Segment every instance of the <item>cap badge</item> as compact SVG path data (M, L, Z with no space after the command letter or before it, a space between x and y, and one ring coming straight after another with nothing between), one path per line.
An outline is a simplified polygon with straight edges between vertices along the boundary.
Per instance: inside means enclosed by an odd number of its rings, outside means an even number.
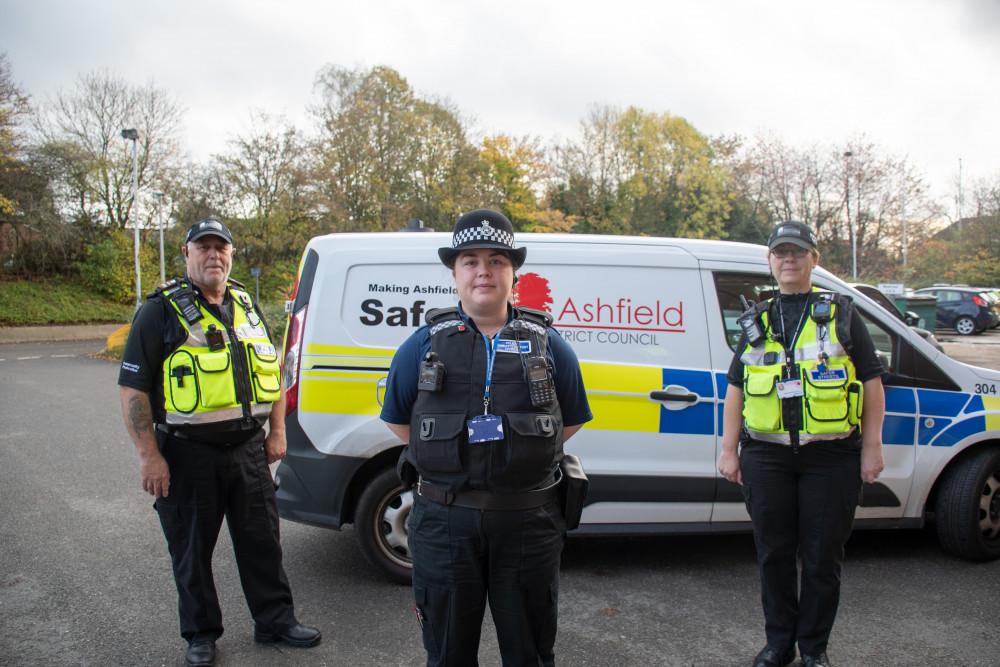
M489 238L497 231L492 228L487 220L483 220L481 226L481 232L485 237Z

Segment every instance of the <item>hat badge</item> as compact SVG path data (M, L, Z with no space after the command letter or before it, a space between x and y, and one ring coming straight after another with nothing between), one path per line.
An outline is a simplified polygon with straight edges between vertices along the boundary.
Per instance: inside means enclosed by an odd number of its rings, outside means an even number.
M494 234L496 230L490 226L490 224L487 220L483 220L481 224L481 232L485 237L489 238Z

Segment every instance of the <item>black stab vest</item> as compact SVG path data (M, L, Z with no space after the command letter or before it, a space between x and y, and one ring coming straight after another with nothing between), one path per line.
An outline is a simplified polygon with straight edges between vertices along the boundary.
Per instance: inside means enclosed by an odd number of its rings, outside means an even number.
M412 411L410 443L404 455L415 467L422 478L448 493L460 493L472 490L506 494L537 489L550 482L563 455L563 425L558 400L545 407L534 407L531 402L527 376L520 353L496 351L490 393L490 414L502 417L504 439L469 444L466 420L482 414L488 356L483 336L460 318L457 308L431 310L427 316L430 331L431 349L446 369L441 391L419 391ZM545 358L550 316L542 312L524 308L514 308L514 315L498 335L501 341L530 341L530 355Z

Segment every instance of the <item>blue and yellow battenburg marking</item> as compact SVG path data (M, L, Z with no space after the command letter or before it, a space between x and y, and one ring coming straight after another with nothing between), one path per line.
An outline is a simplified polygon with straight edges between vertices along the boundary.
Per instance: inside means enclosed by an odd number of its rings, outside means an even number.
M728 389L725 373L696 370L582 362L581 369L594 418L584 428L636 432L709 435L723 433L723 400ZM1000 397L977 395L971 393L886 386L886 411L883 429L883 443L889 445L949 447L972 435L986 431L1000 431ZM300 409L312 412L378 416L385 387L378 382L387 376L394 350L388 349L310 344L302 361L300 396ZM681 385L701 398L681 410L669 410L649 398L649 390L671 385Z

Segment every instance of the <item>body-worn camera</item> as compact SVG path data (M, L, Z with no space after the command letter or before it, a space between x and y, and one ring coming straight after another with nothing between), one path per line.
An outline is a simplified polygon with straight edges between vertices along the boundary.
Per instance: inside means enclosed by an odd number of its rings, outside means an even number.
M830 322L832 319L832 308L829 300L823 299L812 304L811 319L818 324L824 324Z
M445 367L443 363L439 361L436 353L432 352L427 352L423 361L421 361L418 378L418 390L433 392L437 392L441 390L445 373Z
M545 359L541 357L532 357L527 360L527 366L530 395L533 407L543 407L551 405L555 401L554 389L548 369L548 365Z
M206 339L210 351L214 352L219 351L225 348L225 343L222 330L218 329L215 324L210 324L206 332Z

